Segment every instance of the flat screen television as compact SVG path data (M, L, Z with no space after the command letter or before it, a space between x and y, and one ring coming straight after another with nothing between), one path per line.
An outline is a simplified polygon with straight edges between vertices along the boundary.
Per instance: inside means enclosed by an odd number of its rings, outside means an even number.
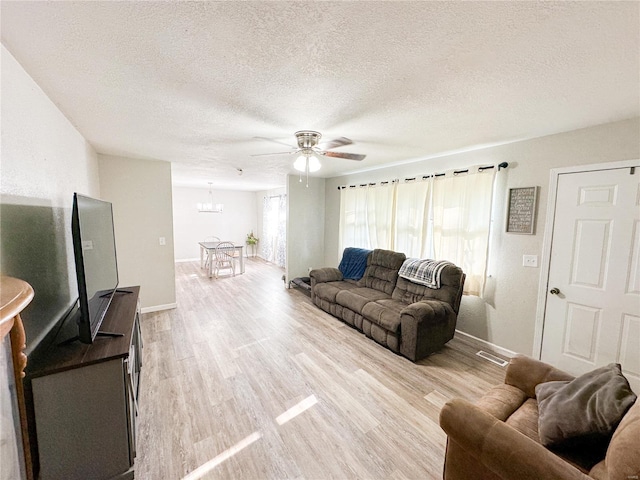
M72 233L79 298L78 333L78 339L84 343L93 343L113 297L118 285L118 273L112 207L111 203L74 193L72 216Z

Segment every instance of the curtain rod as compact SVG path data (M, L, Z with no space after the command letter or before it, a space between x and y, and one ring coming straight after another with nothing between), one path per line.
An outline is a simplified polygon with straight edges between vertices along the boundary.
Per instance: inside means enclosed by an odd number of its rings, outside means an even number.
M337 186L338 190L347 188L351 188L369 186L374 186L378 184L385 185L391 183L397 183L400 181L396 178L395 180L378 182L366 183L355 185L347 185ZM422 177L419 178L423 179L431 178L442 177L446 175L446 173L437 173L420 176ZM477 167L479 172L486 170L492 169L496 167L495 165L488 165L486 166ZM497 165L499 171L508 167L508 162L503 162ZM456 175L464 173L468 173L469 169L464 169L462 170L454 170L453 174ZM404 181L414 181L418 177L412 177L410 178L405 178Z

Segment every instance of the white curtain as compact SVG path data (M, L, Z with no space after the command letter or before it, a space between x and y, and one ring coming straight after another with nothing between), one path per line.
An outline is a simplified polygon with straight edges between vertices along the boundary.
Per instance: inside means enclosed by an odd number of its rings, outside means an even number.
M431 246L430 240L432 236L430 231L429 216L431 185L431 178L423 181L414 181L406 183L402 183L397 186L396 211L396 217L394 237L394 250L405 253L406 257L423 258L430 258Z
M266 197L263 198L263 233L260 241L261 249L261 256L266 260L276 264L281 267L285 267L286 261L286 195L278 195L280 196Z
M443 176L397 184L342 188L341 193L340 230L340 253L345 247L378 248L389 249L405 253L409 257L447 260L461 267L467 276L463 293L482 296L486 271L495 169L468 168L468 173L455 174L450 172Z
M433 225L432 248L429 257L441 260L448 260L461 267L466 274L464 293L482 296L485 280L489 235L490 230L495 169L488 169L480 172L469 169L469 173L457 175L450 174L433 179L432 204L431 208Z
M374 248L393 249L393 228L395 209L395 184L384 184L380 185L370 185L341 189L340 222L340 252L347 247Z

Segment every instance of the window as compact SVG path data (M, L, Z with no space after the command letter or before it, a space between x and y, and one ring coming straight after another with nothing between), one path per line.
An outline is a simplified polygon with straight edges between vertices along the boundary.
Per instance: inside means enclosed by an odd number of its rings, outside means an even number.
M393 249L393 237L392 239L395 190L395 185L367 185L342 190L341 200L340 233L341 244L340 251L349 246L357 246L363 248L374 248Z
M495 170L476 168L460 174L449 172L445 175L411 182L343 188L341 192L340 252L346 247L377 248L389 249L405 253L409 257L447 260L461 267L467 276L464 290L465 294L482 295L485 278Z
M261 242L261 254L264 259L281 267L285 267L286 261L286 209L287 195L278 195L263 198L263 230Z
M431 243L429 209L431 199L432 179L427 180L398 184L396 194L396 220L394 236L394 249L405 253L408 257L425 258L431 258Z

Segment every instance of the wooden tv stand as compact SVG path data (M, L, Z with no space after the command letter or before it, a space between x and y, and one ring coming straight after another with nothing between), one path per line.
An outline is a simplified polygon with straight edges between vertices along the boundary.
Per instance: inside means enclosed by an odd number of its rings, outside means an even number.
M55 479L134 479L134 471L137 404L141 366L142 341L140 330L139 287L123 288L131 293L115 293L100 330L124 334L116 337L96 337L92 344L84 344L76 341L61 345L58 338L46 352L38 356L36 365L28 367L26 389L31 405L30 431L35 437L33 452L34 473L40 480Z

